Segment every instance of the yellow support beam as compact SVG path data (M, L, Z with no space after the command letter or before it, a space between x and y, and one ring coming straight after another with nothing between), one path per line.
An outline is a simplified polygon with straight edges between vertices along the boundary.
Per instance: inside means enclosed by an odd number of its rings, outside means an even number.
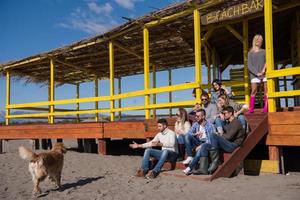
M94 84L94 96L97 97L98 97L98 77L95 77ZM99 109L99 105L98 101L95 101L95 110L98 110ZM98 113L95 113L95 121L98 122L99 118L99 117Z
M300 90L291 90L289 91L284 91L276 92L268 93L268 98L273 99L273 98L284 97L289 97L300 96Z
M144 55L144 90L148 90L150 85L149 84L149 65L150 61L149 54L149 30L146 28L144 28L143 31L143 37ZM145 96L145 106L147 107L150 103L150 96L151 95L147 94ZM147 109L145 111L145 117L146 119L150 119L150 111L151 110Z
M78 82L76 85L76 99L79 99L80 97L80 85ZM80 109L80 104L78 103L76 103L76 111L79 111ZM77 114L77 122L80 122L80 116L81 115Z
M121 94L121 77L119 77L118 80L118 94ZM119 108L123 107L121 106L122 102L121 101L121 97L118 101L118 108ZM121 114L122 114L120 110L118 114L119 120L121 120Z
M225 28L230 32L242 43L243 43L243 37L233 28L228 24L224 26L226 27Z
M7 69L6 74L6 125L9 125L10 123L10 121L8 117L10 116L10 111L9 107L10 103L10 99L11 79L10 73Z
M194 39L195 51L194 49L195 55L195 82L200 85L196 88L196 102L199 103L200 103L200 101L201 91L199 86L202 84L201 73L201 29L200 14L198 10L194 10Z
M286 76L299 75L300 73L300 68L299 66L297 67L288 68L277 70L267 71L267 78L276 78Z
M152 84L152 88L156 88L156 65L152 65L152 82L153 80ZM156 104L156 94L153 94L152 98L153 96L152 104ZM156 118L156 109L153 109L153 118Z
M267 0L269 1L264 1L264 12L265 36L266 56L266 60L267 72L273 71L274 69L274 63L273 44L273 29L272 10L272 0ZM275 92L275 81L267 76L267 80L268 96L273 93ZM275 99L271 98L268 98L268 106L269 112L276 112L276 103Z
M54 86L55 88L54 83L54 63L53 59L50 59L50 102L54 102ZM50 119L50 123L53 124L54 122L54 115L53 117L54 109L54 105L50 105L50 115L51 113Z
M249 42L248 27L248 21L249 20L245 19L243 21L243 49L244 67L244 82L245 100L246 104L249 105L250 99L249 82L249 77L248 60L248 46Z
M168 71L168 85L171 86L172 84L172 72L170 68ZM172 101L172 93L170 90L169 95L169 103L173 102ZM172 108L169 108L169 115L171 118L172 114Z
M111 108L110 117L111 121L114 121L115 115L114 111L113 113L114 105L114 100L112 99L114 95L114 46L112 42L110 40L109 45L109 58L110 74L110 99L111 97L110 104L110 110Z

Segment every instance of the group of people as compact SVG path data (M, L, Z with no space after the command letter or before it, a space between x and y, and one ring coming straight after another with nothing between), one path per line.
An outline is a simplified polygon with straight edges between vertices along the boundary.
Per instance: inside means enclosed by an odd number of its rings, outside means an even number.
M219 150L226 152L232 152L243 143L246 136L247 128L247 122L244 116L244 112L254 113L255 97L257 90L257 85L263 82L266 93L266 82L265 73L266 69L265 60L265 51L261 49L262 39L262 35L256 35L253 40L253 44L248 54L248 64L251 81L251 94L249 106L237 103L232 100L232 92L222 84L220 80L215 79L212 83L213 90L210 95L206 92L202 90L201 99L201 104L196 104L192 110L188 112L183 108L179 108L176 115L177 119L173 131L168 128L168 123L166 119L158 119L157 124L159 132L151 141L141 144L134 143L129 145L132 148L146 148L144 154L141 168L137 172L136 176L150 178L155 178L160 172L165 161L176 162L177 159L187 166L183 171L186 175L195 174L211 174L216 170L219 164ZM267 97L265 94L263 112L267 112ZM158 162L153 168L150 157L154 157ZM159 147L162 149L154 148L149 147Z

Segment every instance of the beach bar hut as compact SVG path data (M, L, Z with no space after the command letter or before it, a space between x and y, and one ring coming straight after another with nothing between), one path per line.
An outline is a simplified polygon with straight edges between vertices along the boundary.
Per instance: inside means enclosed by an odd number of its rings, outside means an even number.
M192 106L199 102L202 90L210 90L210 83L213 78L222 78L222 73L228 66L239 65L243 68L230 70L230 80L223 80L234 92L236 101L248 104L250 89L247 62L247 55L253 36L260 32L265 38L269 113L263 115L258 107L253 115L247 115L251 130L243 146L230 155L224 163L209 179L213 179L222 176L229 176L246 157L260 155L259 161L260 169L273 172L284 172L287 163L293 163L299 153L300 139L299 95L300 55L300 1L284 0L208 0L200 1L195 0L174 4L136 19L132 19L106 33L59 48L22 59L1 64L0 69L1 74L6 77L6 104L6 124L0 127L0 139L17 139L70 138L74 139L87 138L97 138L100 152L105 153L107 149L107 143L113 138L143 139L152 137L155 133L155 120L159 109L167 109ZM33 99L30 103L11 104L10 94L11 80L14 76L23 78L29 81L48 85L48 101L37 102ZM144 86L142 90L121 93L121 77L143 74ZM171 70L184 67L194 67L194 76L188 83L172 84ZM77 85L77 98L59 100L55 99L55 87L66 84ZM83 114L95 114L95 122L55 123L59 117L72 115L79 118ZM93 81L95 85L95 97L79 98L79 84ZM172 92L195 89L197 98L183 101L172 101ZM118 119L122 111L144 110L143 120L127 121ZM11 120L18 118L48 118L48 124L14 125ZM156 74L160 71L169 71L169 86L156 87ZM106 96L98 96L98 80L109 79L110 94ZM143 105L121 106L121 100L139 96L145 97ZM169 101L164 103L157 103L156 94L169 93ZM94 109L80 109L79 103L94 103ZM77 104L76 109L57 109L58 105ZM100 122L98 113L106 113L109 118L108 122ZM208 85L203 83L202 68L207 68ZM98 102L109 102L110 107L100 107ZM115 79L118 79L118 91L116 95ZM12 111L16 110L29 111L19 114ZM292 105L285 104L291 99ZM174 120L169 118L171 126Z

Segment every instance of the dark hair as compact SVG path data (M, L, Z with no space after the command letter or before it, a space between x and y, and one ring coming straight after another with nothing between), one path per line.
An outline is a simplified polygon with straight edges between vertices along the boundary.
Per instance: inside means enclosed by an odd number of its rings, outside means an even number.
M201 109L197 109L196 112L197 114L197 112L201 112L205 117L206 115L206 111L204 109L200 108Z
M222 83L221 80L217 79L215 79L212 81L212 85L215 83L221 87ZM225 90L221 88L220 88L219 93L220 92L219 94L225 94ZM214 91L216 91L216 90L213 86Z
M202 94L208 94L208 92L202 89L201 90ZM196 88L194 88L192 92L192 94L195 94L196 96Z
M166 119L164 118L162 118L158 120L157 123L163 124L167 126L168 126L168 123Z
M202 92L201 97L203 96L208 98L209 100L209 94L207 93L203 93Z
M232 113L232 116L234 114L234 110L232 106L226 106L223 110L223 112L226 111L229 113Z

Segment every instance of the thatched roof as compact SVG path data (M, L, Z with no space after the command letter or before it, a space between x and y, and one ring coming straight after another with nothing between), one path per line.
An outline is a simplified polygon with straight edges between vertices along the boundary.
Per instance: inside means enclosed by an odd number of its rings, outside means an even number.
M157 71L194 65L194 38L192 9L196 6L201 12L201 16L216 9L224 8L234 4L243 2L246 0L209 0L207 1L192 1L193 3L186 2L174 4L158 11L150 13L121 25L106 33L59 48L32 56L19 60L6 63L0 66L0 72L5 75L5 70L10 70L12 75L19 76L35 82L48 82L50 73L49 70L50 57L55 59L55 81L59 84L84 82L94 80L96 76L100 79L104 79L109 77L109 64L108 41L112 40L117 44L139 55L129 54L117 46L115 48L115 76L120 77L143 73L143 26L149 22L186 10L190 9L191 13L175 20L150 28L150 62L156 65ZM231 63L238 64L243 62L242 47L240 42L232 35L222 28L215 30L212 36L209 40L210 45L216 49L221 60L226 58L231 55ZM289 21L292 17L291 12L284 12L274 17L274 27L279 26L283 32L277 32L279 42L284 38L288 38L290 34L289 26ZM263 32L263 17L252 19L249 23L249 37L252 37L254 33ZM290 3L290 0L278 0L274 1L278 6ZM203 34L213 26L217 28L218 24L202 26L202 30ZM242 34L242 25L239 23L231 25ZM284 52L279 58L286 57ZM278 39L274 39L275 45Z

